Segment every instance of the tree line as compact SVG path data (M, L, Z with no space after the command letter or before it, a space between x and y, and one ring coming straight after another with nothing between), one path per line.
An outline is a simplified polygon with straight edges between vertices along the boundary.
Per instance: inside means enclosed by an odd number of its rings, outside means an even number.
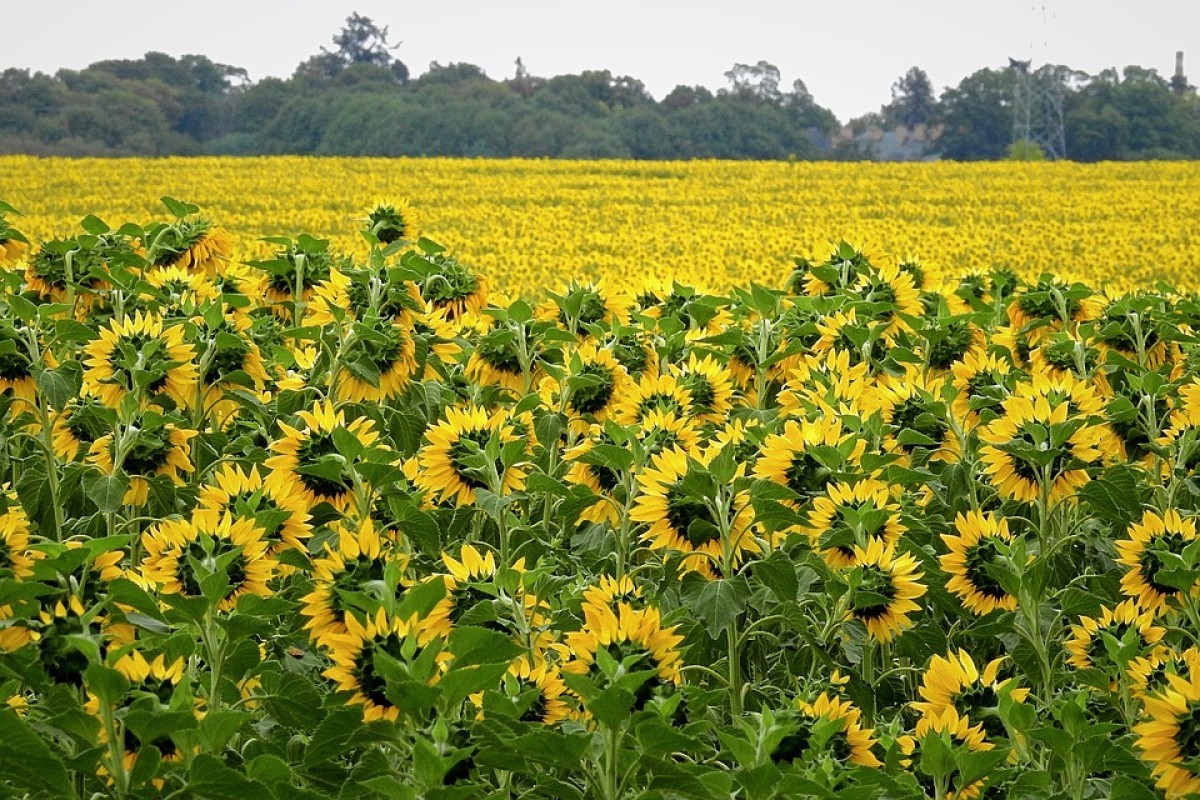
M496 81L474 64L433 62L425 73L413 76L388 43L388 30L354 13L329 47L301 63L290 78L249 81L246 71L196 54L177 58L154 51L137 60L103 60L81 70L61 69L53 75L12 68L0 73L0 153L82 156L257 154L678 159L861 159L875 157L867 130L922 129L923 155L964 160L998 159L1031 152L1013 146L1017 70L1007 67L981 69L938 94L924 71L914 66L892 86L892 101L877 112L843 123L813 99L802 80L783 87L779 69L767 61L734 65L725 75L729 86L714 92L702 86L678 86L659 101L635 78L598 70L546 78L532 75L518 58L514 77ZM1068 158L1084 161L1200 157L1200 101L1188 81L1136 66L1090 74L1046 64L1031 76L1058 99Z

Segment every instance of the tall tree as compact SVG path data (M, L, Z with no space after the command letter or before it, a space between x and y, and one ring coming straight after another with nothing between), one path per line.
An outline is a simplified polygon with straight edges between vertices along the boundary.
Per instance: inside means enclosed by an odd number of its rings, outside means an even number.
M930 123L934 119L937 109L937 102L932 84L927 73L917 66L913 66L891 86L892 102L883 108L883 115L888 124L910 126Z

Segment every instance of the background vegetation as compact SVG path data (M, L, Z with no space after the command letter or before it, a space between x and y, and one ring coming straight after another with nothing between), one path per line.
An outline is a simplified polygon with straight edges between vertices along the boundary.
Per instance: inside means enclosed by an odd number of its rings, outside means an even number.
M964 160L1005 158L1012 140L1012 72L1006 68L979 70L938 95L925 72L915 66L892 85L893 101L879 111L847 123L852 136L842 135L843 123L813 99L802 80L781 87L779 69L767 62L734 65L726 75L729 87L715 92L701 86L679 86L657 101L639 80L604 70L545 78L532 75L518 60L514 77L495 81L471 63L432 64L416 78L387 42L387 30L356 14L328 47L298 66L291 78L250 81L245 70L198 55L173 56L152 52L137 60L100 61L82 70L59 70L54 76L12 68L0 73L0 153L83 156L230 154L278 154L676 159L707 158L780 159L862 159L875 154L860 134L870 127L926 126L943 133L917 153ZM1060 66L1045 66L1038 73L1063 91L1068 156L1081 161L1200 157L1200 103L1186 80L1167 80L1152 70L1134 66L1091 75Z

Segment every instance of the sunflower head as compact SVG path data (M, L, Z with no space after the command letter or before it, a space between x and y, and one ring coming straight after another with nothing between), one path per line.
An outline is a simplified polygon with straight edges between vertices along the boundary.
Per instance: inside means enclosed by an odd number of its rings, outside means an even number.
M404 199L379 200L368 210L364 225L365 231L384 245L416 241L419 235L416 217L411 205Z

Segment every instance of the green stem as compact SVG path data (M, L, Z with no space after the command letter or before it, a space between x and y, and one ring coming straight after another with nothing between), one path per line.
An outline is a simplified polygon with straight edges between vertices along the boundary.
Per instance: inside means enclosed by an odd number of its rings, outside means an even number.
M728 687L730 698L730 712L733 719L739 718L743 712L743 682L741 670L741 662L740 639L736 617L727 630L728 660Z

